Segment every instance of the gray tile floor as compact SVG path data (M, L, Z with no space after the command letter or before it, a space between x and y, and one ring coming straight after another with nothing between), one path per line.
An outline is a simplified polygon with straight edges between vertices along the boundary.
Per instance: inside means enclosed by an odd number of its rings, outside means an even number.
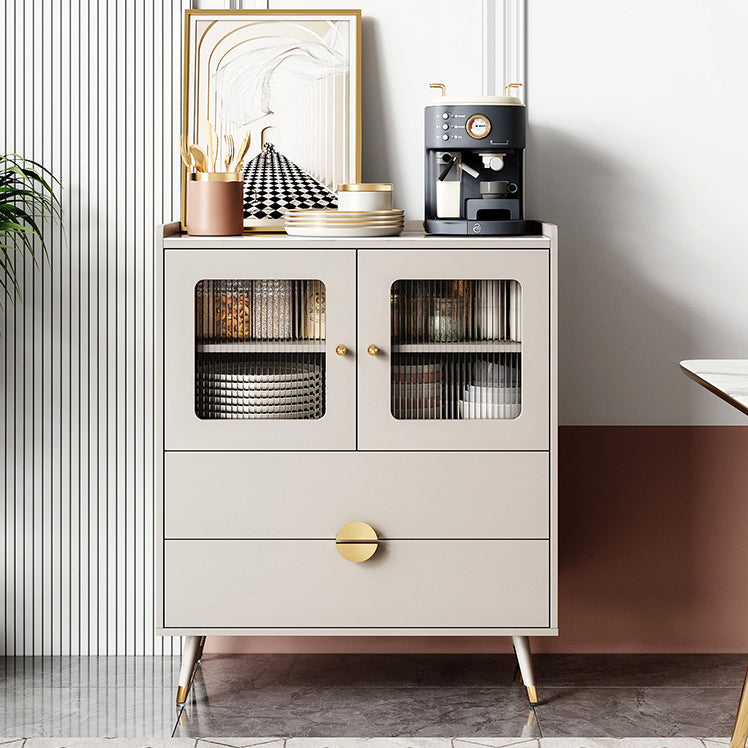
M694 738L729 735L748 659L745 655L535 655L535 665L541 703L535 709L528 705L523 687L514 682L514 660L510 655L205 655L184 711L176 712L173 701L179 664L176 658L139 657L59 658L8 658L0 662L0 734L12 736L208 737L213 736L376 737L453 738L458 735L485 745L506 745L500 738L528 739L545 738L539 748L555 748L550 738L579 737L631 737Z

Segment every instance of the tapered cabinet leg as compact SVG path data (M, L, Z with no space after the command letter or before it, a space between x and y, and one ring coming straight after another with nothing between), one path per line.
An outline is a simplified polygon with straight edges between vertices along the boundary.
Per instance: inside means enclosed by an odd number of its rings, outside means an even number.
M200 643L203 637L195 636L186 636L184 642L182 658L176 699L176 703L178 707L184 706L189 690L192 676L198 657L198 653L200 649Z
M740 699L735 723L730 744L730 748L745 748L746 740L748 737L748 672L747 670Z
M529 638L526 636L513 636L512 640L522 680L526 688L529 704L538 705L538 694L533 671L532 660L529 643Z
M197 665L201 664L201 661L205 644L206 637L202 636L204 637L200 637L200 641L197 654L196 663Z

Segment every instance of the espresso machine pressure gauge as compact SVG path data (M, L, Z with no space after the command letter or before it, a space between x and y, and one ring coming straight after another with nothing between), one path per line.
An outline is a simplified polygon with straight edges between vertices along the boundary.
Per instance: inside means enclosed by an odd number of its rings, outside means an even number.
M486 116L479 114L474 114L467 120L466 127L468 134L475 139L483 139L488 135L491 129L491 124Z

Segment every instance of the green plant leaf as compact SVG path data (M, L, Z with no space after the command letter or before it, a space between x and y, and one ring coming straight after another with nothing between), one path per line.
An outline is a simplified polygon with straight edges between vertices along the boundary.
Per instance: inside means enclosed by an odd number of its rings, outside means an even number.
M62 220L63 210L58 192L61 188L61 182L44 165L15 153L0 155L0 287L0 306L3 296L10 297L13 302L21 294L15 270L15 262L19 255L28 255L37 265L36 252L40 246L45 257L49 258L48 240L55 226L59 227L63 241L68 241Z

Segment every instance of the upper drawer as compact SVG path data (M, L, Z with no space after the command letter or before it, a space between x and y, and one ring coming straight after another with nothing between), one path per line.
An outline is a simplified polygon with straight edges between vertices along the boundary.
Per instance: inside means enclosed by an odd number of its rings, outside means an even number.
M437 453L297 452L293 453L171 452L165 453L165 538L330 539L347 521L360 520L371 524L382 538L393 539L442 538L547 538L549 534L549 453L493 453L479 452Z

